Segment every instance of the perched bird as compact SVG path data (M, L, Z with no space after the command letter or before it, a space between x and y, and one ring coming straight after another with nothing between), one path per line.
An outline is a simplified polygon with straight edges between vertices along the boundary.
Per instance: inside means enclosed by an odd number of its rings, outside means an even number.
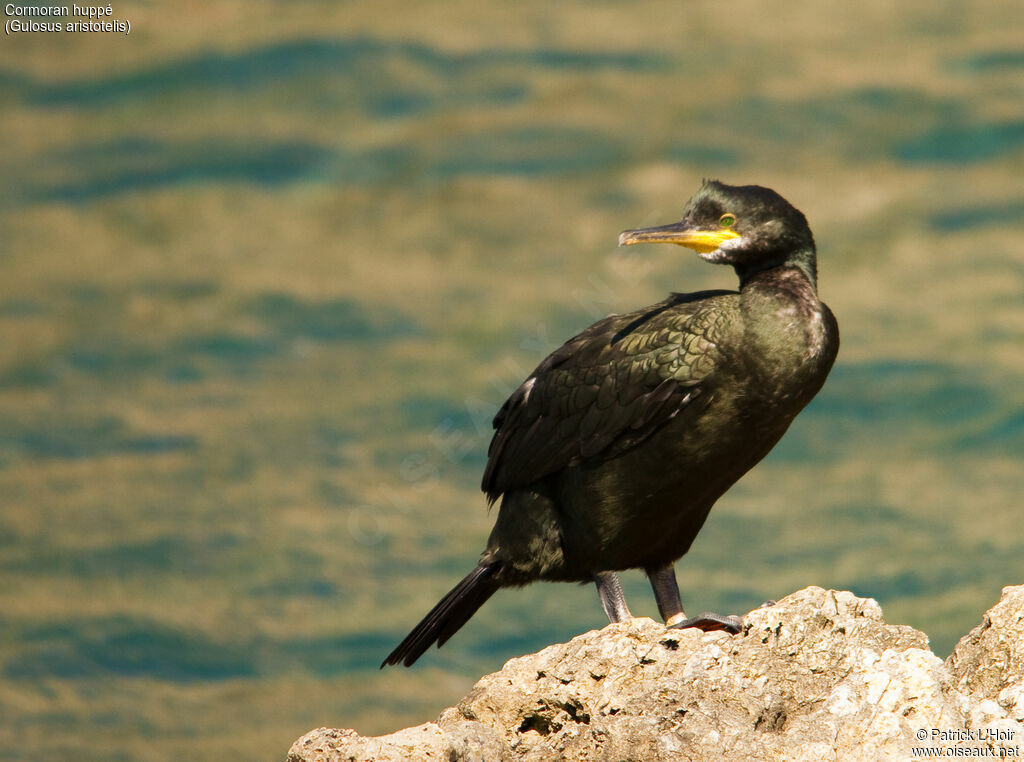
M622 232L618 244L673 243L695 250L705 262L732 265L739 279L739 292L720 290L671 295L659 304L597 321L549 355L510 396L496 415L482 486L490 504L501 499L497 520L477 566L442 599L380 665L413 664L433 643L444 644L499 588L520 586L539 580L596 583L601 604L612 623L630 617L616 571L639 567L648 575L660 613L668 626L740 631L741 619L708 613L688 620L681 604L673 563L687 552L717 499L772 449L798 413L821 388L838 352L837 321L816 294L816 246L804 215L771 189L705 181L676 224Z

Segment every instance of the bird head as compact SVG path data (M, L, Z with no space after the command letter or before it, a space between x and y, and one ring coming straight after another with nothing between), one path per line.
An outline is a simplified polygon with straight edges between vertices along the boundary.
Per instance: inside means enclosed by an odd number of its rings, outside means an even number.
M662 226L624 231L619 238L619 246L643 243L672 243L695 250L702 259L712 263L733 265L742 283L753 274L775 267L791 264L805 270L813 283L815 274L815 250L813 238L804 215L773 190L759 186L732 186L707 179L700 189L687 204L682 219L678 222Z

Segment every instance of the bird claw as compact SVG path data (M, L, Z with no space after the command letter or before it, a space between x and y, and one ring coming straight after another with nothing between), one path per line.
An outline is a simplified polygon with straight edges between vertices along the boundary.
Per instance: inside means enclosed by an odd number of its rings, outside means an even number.
M674 629L697 628L705 632L724 631L734 635L740 633L743 628L743 621L741 617L735 615L725 616L707 612L682 621L669 626Z

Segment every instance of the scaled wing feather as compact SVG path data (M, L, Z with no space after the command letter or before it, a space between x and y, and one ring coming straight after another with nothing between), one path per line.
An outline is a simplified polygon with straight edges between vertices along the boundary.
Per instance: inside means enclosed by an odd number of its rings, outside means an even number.
M482 487L491 503L506 491L527 486L548 475L596 456L615 457L642 442L701 396L702 384L716 371L716 335L725 328L714 321L721 312L700 301L712 297L735 298L735 292L718 291L672 296L660 304L633 313L611 316L591 326L548 356L506 401L493 420L495 431L490 447ZM700 346L696 358L690 347Z

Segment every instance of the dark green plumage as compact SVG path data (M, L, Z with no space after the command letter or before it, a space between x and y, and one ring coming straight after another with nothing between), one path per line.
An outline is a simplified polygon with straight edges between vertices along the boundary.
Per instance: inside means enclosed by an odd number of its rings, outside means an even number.
M675 582L673 562L686 553L716 500L774 446L796 415L821 388L838 350L838 328L830 311L817 298L815 247L804 216L770 189L705 182L677 224L623 233L619 243L668 242L694 248L706 261L732 265L740 279L740 290L676 294L656 305L596 322L549 355L499 409L482 486L490 502L501 500L497 520L477 568L444 598L383 663L413 663L434 641L441 645L500 587L522 585L537 580L596 581L601 601L612 622L629 616L614 571L640 567L649 574L661 613L671 625L737 629L736 620L709 614L685 621Z

